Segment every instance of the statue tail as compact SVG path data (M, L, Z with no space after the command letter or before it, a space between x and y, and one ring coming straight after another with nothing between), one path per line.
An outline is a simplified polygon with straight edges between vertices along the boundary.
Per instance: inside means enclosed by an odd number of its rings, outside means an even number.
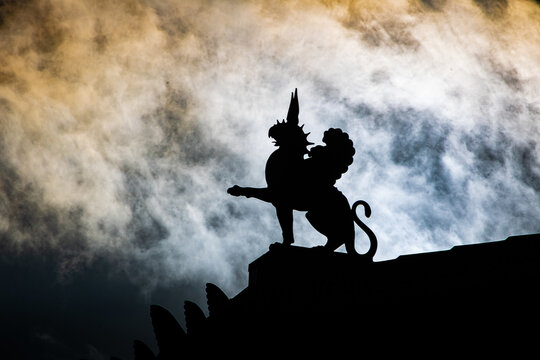
M362 200L359 200L354 203L352 207L352 211L354 218L354 220L359 227L368 235L370 242L370 247L366 253L361 255L367 257L371 262L377 250L378 242L376 237L372 230L360 220L356 213L356 209L359 205L363 205L365 212L365 217L370 217L371 213L371 209L368 203Z

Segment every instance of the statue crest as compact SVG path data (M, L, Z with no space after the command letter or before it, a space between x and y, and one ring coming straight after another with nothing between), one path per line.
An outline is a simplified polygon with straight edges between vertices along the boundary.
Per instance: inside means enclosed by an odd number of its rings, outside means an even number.
M361 204L364 208L365 217L370 217L371 209L368 203L362 200L356 201L351 207L346 197L335 187L335 183L348 169L353 162L355 151L353 143L348 134L337 128L331 128L325 131L322 141L325 145L318 145L308 149L313 144L307 140L309 133L304 132L303 125L299 127L299 106L297 89L292 95L286 119L279 121L270 128L268 134L278 148L268 158L265 171L267 187L260 188L233 186L226 191L230 194L236 196L252 197L272 204L276 209L277 217L282 230L283 244L288 245L294 243L293 226L293 210L305 211L307 219L313 227L327 238L326 244L319 248L332 252L344 244L348 254L358 255L354 247L355 235L355 223L367 234L370 241L370 248L363 256L371 261L377 249L377 239L372 230L360 220L356 213L356 208Z

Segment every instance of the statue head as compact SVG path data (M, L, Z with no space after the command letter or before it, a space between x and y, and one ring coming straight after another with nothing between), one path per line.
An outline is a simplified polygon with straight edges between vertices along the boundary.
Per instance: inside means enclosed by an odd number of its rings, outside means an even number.
M298 126L299 103L298 100L297 89L295 89L295 93L291 93L291 99L287 115L287 120L279 121L269 129L268 136L274 139L275 146L299 150L303 153L308 153L307 146L314 144L307 140L308 133L304 133L303 128L304 125Z

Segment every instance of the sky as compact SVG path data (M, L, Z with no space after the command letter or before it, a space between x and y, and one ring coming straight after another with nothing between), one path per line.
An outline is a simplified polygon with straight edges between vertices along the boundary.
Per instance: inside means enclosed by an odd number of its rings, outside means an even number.
M212 281L232 297L247 285L248 264L266 252L270 244L282 240L273 206L251 199L230 197L225 190L232 185L265 187L264 164L274 148L267 129L286 115L291 92L298 88L300 117L311 142L321 145L323 132L330 127L342 128L354 142L356 152L353 164L336 185L351 202L361 198L371 204L372 216L365 221L380 239L375 261L392 259L404 254L451 249L455 245L506 239L510 235L540 233L540 3L532 0L223 1L125 0L118 1L6 0L0 2L0 314L11 327L3 327L3 350L24 357L108 359L112 355L131 359L131 340L139 337L154 347L147 307L155 302L167 306L182 324L184 299L197 302L205 311L204 284ZM295 238L298 246L322 245L325 241L298 211L295 215ZM355 246L360 253L368 248L369 240L358 230Z

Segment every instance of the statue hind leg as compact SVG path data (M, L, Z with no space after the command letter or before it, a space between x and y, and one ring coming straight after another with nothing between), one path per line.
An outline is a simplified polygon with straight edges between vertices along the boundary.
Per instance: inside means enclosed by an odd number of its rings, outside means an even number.
M315 229L327 238L327 242L323 247L330 252L333 252L345 243L347 252L350 253L351 247L347 244L352 244L352 249L354 252L354 223L352 221L346 221L346 219L332 214L325 213L321 211L308 211L306 214L306 218Z
M293 209L283 206L276 206L276 212L278 219L280 225L282 230L283 242L284 245L290 245L294 243L293 226Z

